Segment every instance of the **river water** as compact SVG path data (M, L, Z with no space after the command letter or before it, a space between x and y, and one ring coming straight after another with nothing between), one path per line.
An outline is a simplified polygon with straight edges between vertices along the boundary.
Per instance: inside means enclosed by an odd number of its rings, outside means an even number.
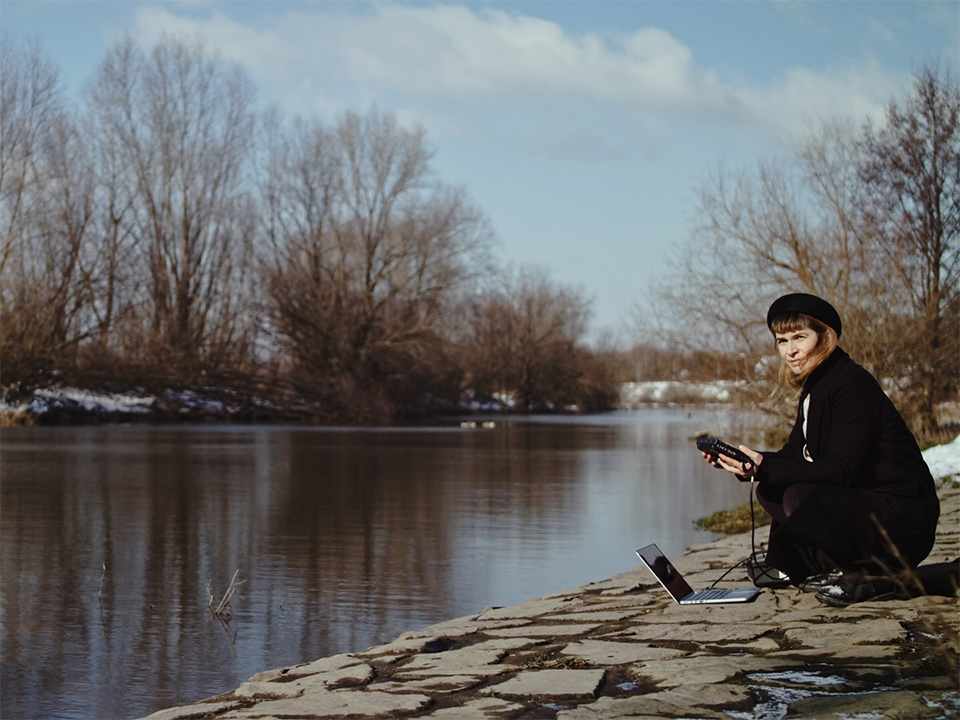
M497 419L495 429L463 429L454 421L439 426L370 429L297 427L131 426L3 429L0 441L0 652L0 717L92 719L133 718L230 690L257 672L384 643L406 630L598 581L637 566L635 548L654 541L669 555L716 537L693 527L694 519L747 502L747 488L727 474L705 466L689 438L701 430L737 439L737 430L724 414L651 409L584 417ZM229 620L211 614L239 570Z

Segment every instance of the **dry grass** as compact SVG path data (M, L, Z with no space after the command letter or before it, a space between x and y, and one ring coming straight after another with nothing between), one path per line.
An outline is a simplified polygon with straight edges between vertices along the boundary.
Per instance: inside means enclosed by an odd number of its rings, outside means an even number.
M11 409L7 408L0 410L0 427L6 427L29 426L34 424L33 417L20 408Z
M547 654L540 654L523 664L523 669L583 669L589 667L589 663L580 657L574 656L562 656L552 661Z
M729 535L742 533L750 530L752 526L750 504L745 504L731 510L718 511L707 517L696 520L695 524L698 529ZM772 519L769 515L755 500L753 504L755 523L757 527L769 525Z

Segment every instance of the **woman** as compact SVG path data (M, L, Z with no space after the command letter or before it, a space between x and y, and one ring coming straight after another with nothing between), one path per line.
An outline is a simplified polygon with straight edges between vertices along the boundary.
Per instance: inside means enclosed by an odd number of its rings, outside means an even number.
M797 293L778 298L769 309L767 320L781 358L780 386L798 393L798 417L787 442L780 451L761 453L740 445L755 465L746 467L726 457L704 456L717 467L758 481L758 501L773 517L766 560L805 590L817 590L817 599L837 607L894 593L895 584L883 576L917 566L929 553L934 543L939 507L934 482L912 433L875 379L836 345L842 330L841 318L831 304L813 295Z

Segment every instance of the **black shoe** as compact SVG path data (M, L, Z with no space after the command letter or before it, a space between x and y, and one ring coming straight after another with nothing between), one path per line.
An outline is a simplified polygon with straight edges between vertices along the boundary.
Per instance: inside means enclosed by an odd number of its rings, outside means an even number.
M812 576L807 578L798 585L799 589L804 592L818 592L823 586L836 583L842 576L842 572L839 568L835 568L828 572Z
M845 607L852 604L872 600L881 600L896 597L896 584L890 580L877 580L855 584L842 577L831 584L825 584L816 592L816 599L821 602L836 607Z

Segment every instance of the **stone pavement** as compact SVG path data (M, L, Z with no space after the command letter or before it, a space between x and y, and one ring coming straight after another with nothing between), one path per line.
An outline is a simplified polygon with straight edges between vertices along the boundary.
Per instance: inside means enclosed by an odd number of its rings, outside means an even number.
M782 718L850 719L899 718L960 718L958 679L958 598L936 597L867 602L840 609L828 607L794 588L763 591L754 602L743 604L684 606L675 605L643 566L610 579L504 608L494 608L402 635L392 643L258 674L233 691L192 705L155 712L148 720L210 718L220 720L413 717L439 720L541 718L592 720L603 718L720 718L767 720ZM673 561L694 588L705 588L751 551L748 533L693 547ZM960 489L944 489L937 545L926 562L944 562L960 556ZM750 585L745 573L738 568L717 587Z

